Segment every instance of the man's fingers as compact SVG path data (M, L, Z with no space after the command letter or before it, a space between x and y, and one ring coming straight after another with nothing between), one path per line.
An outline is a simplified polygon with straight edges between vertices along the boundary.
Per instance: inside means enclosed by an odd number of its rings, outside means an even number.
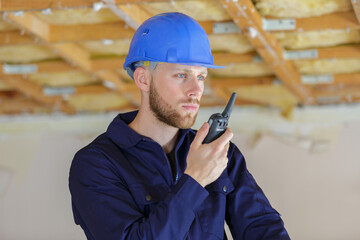
M232 139L233 135L232 131L228 128L227 128L224 134L222 134L219 138L214 141L214 144L224 146Z
M197 145L201 145L205 138L208 133L209 129L209 125L206 121L198 131L193 141L193 144Z

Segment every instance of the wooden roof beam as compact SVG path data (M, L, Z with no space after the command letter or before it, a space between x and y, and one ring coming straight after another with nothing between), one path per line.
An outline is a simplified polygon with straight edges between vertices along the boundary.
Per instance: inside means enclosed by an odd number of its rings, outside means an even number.
M55 9L60 8L85 7L88 7L94 5L92 4L99 1L97 0L30 0L32 1L26 0L1 0L0 3L0 11L12 11L31 10L35 10L51 8Z
M314 17L303 18L299 18L293 19L295 22L294 29L290 30L280 30L283 31L291 32L294 31L310 31L317 30L340 29L360 29L359 21L358 23L355 13L352 11L348 11L350 12L345 12L335 13ZM221 22L209 21L199 21L200 24L208 34L216 34L214 31L214 25L223 23L230 24L233 22L225 21ZM264 18L259 15L260 21L258 22L259 26L263 26L262 19L269 20L279 20L279 21L290 18L284 18L268 17ZM235 29L232 30L228 33L235 33ZM270 30L273 32L277 32L279 30ZM239 3L242 1L238 1Z
M12 45L23 44L36 43L36 41L35 39L20 31L16 30L13 31L1 32L0 33L0 46L3 45Z
M67 61L73 66L77 66L80 69L84 71L94 75L103 81L105 86L109 86L124 94L125 90L123 81L115 70L110 70L94 71L92 68L91 55L89 51L75 43L69 42L61 42L59 43L47 43L48 47L55 51L57 54ZM49 24L42 21L37 18L31 13L22 13L21 17L14 14L8 14L8 18L12 21L16 23L19 27L27 31L40 38L46 42L49 37L48 34ZM39 30L38 27L44 27L46 30ZM134 101L133 99L129 99L130 101Z
M347 103L352 102L359 101L360 97L360 85L352 85L354 86L349 85L351 86L337 87L317 87L314 91L314 96L315 96L318 103L320 104L341 103L345 102Z
M69 42L61 42L59 43L48 43L48 46L56 52L60 56L70 63L73 66L77 66L81 69L85 71L98 76L101 80L107 80L102 78L103 75L98 75L97 72L93 72L92 69L91 56L90 52L75 43ZM42 21L36 17L31 13L23 13L20 17L15 14L9 13L7 17L14 22L20 27L24 29L34 35L40 38L46 42L48 42L49 36L48 34L49 24ZM111 81L114 81L114 74L107 74L111 76ZM118 82L121 83L120 77L118 77ZM42 26L45 30L39 30Z
M309 84L307 85L316 86L320 86L331 87L329 86L338 87L355 85L359 85L360 87L360 73L354 73L350 74L327 74L311 75L314 76L328 76L332 77L332 81L314 84Z
M274 83L275 79L274 77L252 77L244 78L246 77L242 78L212 78L210 82L210 87L213 89L220 87L230 88L242 86L264 85L270 85Z
M98 3L100 0L30 0L32 1L26 0L0 0L0 11L10 11L33 10L38 10L45 9L49 8L54 9L72 8L79 7L91 7L94 3ZM130 4L139 3L160 2L167 2L170 0L112 0L116 4ZM185 1L183 0L176 0L179 1Z
M351 0L352 5L354 13L355 13L358 23L360 24L360 1L358 0Z
M113 13L120 17L125 23L135 30L146 20L152 16L151 14L150 14L143 8L137 4L118 4L113 0L103 0L105 3L107 7L111 9Z
M355 13L352 10L347 12L343 12L328 14L320 16L294 19L296 22L294 30L287 30L290 31L307 31L317 30L340 29L347 29L351 28L358 29L360 28L359 22L357 21ZM283 20L284 18L267 17L266 19L276 19Z
M130 38L134 35L134 30L128 27L125 22L119 21L115 22L104 23L90 24L86 24L64 25L49 25L49 34L46 40L49 42L70 41L87 41L91 40L116 39Z
M232 1L220 0L224 7L232 17L236 23L264 60L273 70L279 79L283 81L286 86L299 98L301 102L307 104L313 101L311 90L308 86L304 86L301 82L300 74L291 61L284 60L283 55L282 48L273 36L262 28L262 21L260 15L250 0L240 0L236 2Z
M109 39L114 39L131 38L135 31L127 27L125 23L121 21L108 23L86 24L64 25L52 25L38 18L32 12L25 12L20 14L10 13L6 14L6 19L11 20L9 21L45 41L50 43L54 42L77 41ZM23 37L17 41L25 42L25 37ZM4 36L5 40L9 39L10 36Z
M58 96L55 97L49 96L44 95L42 87L26 79L21 76L15 75L10 75L6 76L2 75L4 76L0 76L0 80L5 82L7 85L12 86L15 90L24 94L38 101L50 106L57 107L62 111L69 114L74 114L76 111L65 102L62 97Z
M26 12L18 14L14 13L7 13L5 19L9 21L11 23L16 25L21 29L36 36L36 38L40 38L41 40L46 41L49 39L50 33L50 24L47 23L43 21L36 17L33 13Z
M30 112L32 113L37 112L41 112L45 111L46 112L50 112L51 108L48 106L44 104L34 100L30 98L27 98L22 95L14 97L5 97L0 95L0 114L18 114L26 112Z

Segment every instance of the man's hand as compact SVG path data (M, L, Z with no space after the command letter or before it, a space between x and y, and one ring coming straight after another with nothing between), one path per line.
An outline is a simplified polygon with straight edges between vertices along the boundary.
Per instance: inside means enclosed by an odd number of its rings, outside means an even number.
M228 162L227 153L229 147L230 141L233 136L233 134L229 128L228 128L222 136L210 143L206 144L202 144L209 130L209 123L205 123L198 131L190 147L189 152L187 158L187 167L184 174L187 174L196 180L200 184L204 187L209 184L215 181L222 173L226 167Z

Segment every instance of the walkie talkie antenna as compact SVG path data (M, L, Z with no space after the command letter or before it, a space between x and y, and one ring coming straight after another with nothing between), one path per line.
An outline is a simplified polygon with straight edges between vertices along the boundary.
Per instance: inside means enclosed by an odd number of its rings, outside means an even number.
M237 94L234 92L233 92L231 97L222 114L222 116L228 118L232 111L233 106L235 102Z

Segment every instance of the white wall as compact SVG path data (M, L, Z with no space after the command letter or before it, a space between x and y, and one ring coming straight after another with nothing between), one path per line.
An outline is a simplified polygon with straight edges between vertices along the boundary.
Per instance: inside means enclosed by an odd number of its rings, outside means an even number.
M236 130L234 140L245 155L250 170L274 206L282 215L292 239L308 240L317 239L334 239L351 240L360 239L360 230L358 226L360 219L360 149L359 145L360 121L336 124L336 131L328 137L325 148L318 148L322 151L314 151L311 145L301 144L305 141L292 141L300 136L293 133L299 131L301 136L307 136L311 141L320 137L312 135L314 129L304 131L303 123L295 127L287 126L285 130L279 126L290 124L268 116L276 133L281 132L285 138L264 129L259 132L253 131L259 138L252 138L247 129L261 129L253 126L260 122L257 114L252 121L243 122L255 113L235 111L231 120L232 128ZM43 117L35 118L29 117L0 119L0 181L5 182L9 172L12 176L0 196L0 239L9 240L25 240L59 239L76 240L85 239L81 229L73 223L67 182L69 166L75 152L104 130L115 114L98 116L64 117ZM198 126L213 110L200 112ZM334 129L334 124L322 131ZM295 137L289 139L290 135Z

